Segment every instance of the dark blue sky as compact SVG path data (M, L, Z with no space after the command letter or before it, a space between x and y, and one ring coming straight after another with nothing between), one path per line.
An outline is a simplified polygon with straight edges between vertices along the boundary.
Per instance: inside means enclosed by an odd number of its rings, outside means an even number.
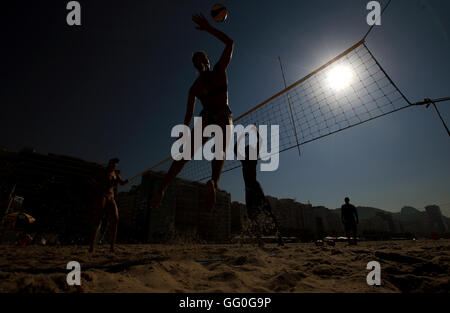
M202 12L207 15L214 1L179 1L82 1L82 26L77 28L66 26L66 1L23 2L2 10L1 24L3 59L0 128L0 145L14 152L25 146L32 146L42 153L50 152L81 157L91 161L104 162L113 156L120 156L123 176L132 176L168 156L173 139L169 137L171 128L183 121L188 89L197 76L191 62L192 52L206 50L214 64L224 45L209 34L195 30L191 18L192 13ZM340 206L347 194L355 204L397 211L405 204L421 208L428 204L441 204L444 212L450 215L450 141L434 111L419 107L405 110L303 146L303 154L300 159L295 149L281 154L279 171L271 173L260 173L260 180L267 194L334 208ZM233 59L228 71L230 105L236 117L282 89L283 85L277 57L282 56L288 84L302 77L360 40L367 30L365 0L327 1L246 1L221 1L229 8L230 18L223 24L213 24L234 39L235 49ZM450 95L450 2L445 0L393 0L382 20L382 26L376 27L367 40L368 46L392 78L411 101ZM223 175L220 188L230 192L233 200L244 201L244 192L240 169ZM439 104L443 116L450 124L450 103Z

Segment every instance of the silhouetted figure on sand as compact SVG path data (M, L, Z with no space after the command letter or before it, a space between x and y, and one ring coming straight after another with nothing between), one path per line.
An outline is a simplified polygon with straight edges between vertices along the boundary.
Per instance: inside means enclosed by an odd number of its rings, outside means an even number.
M341 210L341 218L348 240L349 245L353 244L357 245L357 225L359 221L357 210L351 203L350 205L350 200L347 196L345 199L345 204L342 205ZM353 236L354 241L351 240L351 238L350 234L354 235Z
M257 142L256 146L246 145L245 150L245 155L241 157L242 170L245 186L245 198L248 218L250 223L246 231L257 237L259 246L263 244L261 238L262 232L267 231L275 232L278 241L278 245L284 245L279 229L277 220L272 211L271 205L265 196L262 188L260 184L257 180L257 170L259 151L259 147L261 138L255 127L254 130L257 135ZM259 217L265 218L269 218L270 222L270 229L266 229L268 225L260 225L261 222L267 222L264 220L260 222ZM234 152L238 157L238 147L242 139L246 139L242 136L238 140L234 147Z
M95 247L95 243L98 231L105 214L109 215L110 228L110 251L113 252L114 250L117 232L118 220L118 209L114 197L115 190L118 186L127 184L129 180L124 181L116 171L117 166L120 161L117 157L109 161L107 167L103 170L99 172L93 180L93 183L96 194L94 201L94 218L92 231L90 239L90 246L89 251L93 252Z
M228 102L228 84L226 70L231 60L234 46L233 40L223 33L212 26L210 24L203 15L195 15L191 18L197 25L198 30L205 31L213 35L225 44L225 48L219 60L211 71L210 62L205 52L201 51L194 53L192 60L195 68L197 69L200 75L189 90L186 113L184 121L184 124L189 127L194 111L195 102L197 98L201 100L203 107L201 114L203 128L213 124L221 127L223 134L223 160L219 160L215 159L211 161L212 169L212 178L207 182L208 194L207 192L206 211L210 212L214 208L216 200L216 193L219 181L225 161L227 125L232 125L232 114ZM153 197L150 202L150 207L157 207L162 199L170 183L179 173L189 160L180 160L173 162L163 181L162 185L158 191ZM192 145L191 152L192 156L196 153L192 139ZM206 141L210 138L203 138L203 145Z

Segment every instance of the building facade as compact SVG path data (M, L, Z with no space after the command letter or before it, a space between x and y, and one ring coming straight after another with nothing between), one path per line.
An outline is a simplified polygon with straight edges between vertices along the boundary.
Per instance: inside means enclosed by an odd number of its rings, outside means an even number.
M5 203L8 196L14 186L14 193L24 198L22 210L32 215L37 221L30 226L37 231L56 234L60 235L62 243L86 243L88 238L92 219L92 203L93 191L89 184L89 180L100 170L106 166L98 163L89 162L79 158L49 153L48 155L37 153L33 148L26 148L18 152L0 151L0 203Z
M231 198L229 193L219 190L216 196L216 205L212 212L205 212L206 184L192 182L177 178L170 184L162 201L158 208L149 208L148 204L152 197L159 188L165 174L161 172L151 172L143 176L135 212L137 222L135 236L146 242L188 241L205 242L228 242L231 237Z

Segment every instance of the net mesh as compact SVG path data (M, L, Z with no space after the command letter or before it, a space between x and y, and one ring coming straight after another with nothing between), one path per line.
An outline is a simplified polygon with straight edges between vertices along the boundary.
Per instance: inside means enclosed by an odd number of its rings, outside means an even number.
M325 66L289 87L266 102L236 119L233 123L245 126L250 125L269 125L279 125L279 143L277 147L268 138L268 145L282 152L321 138L384 115L397 111L408 106L407 100L389 78L362 41L342 55L329 62ZM195 181L207 180L211 175L211 164L207 161L192 161L188 163L180 174L183 178ZM240 162L236 160L227 160L223 172L240 167Z

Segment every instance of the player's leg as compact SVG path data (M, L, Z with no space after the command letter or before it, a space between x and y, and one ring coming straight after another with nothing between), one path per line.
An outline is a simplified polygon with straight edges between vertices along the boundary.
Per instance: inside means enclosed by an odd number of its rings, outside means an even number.
M161 186L157 192L152 198L150 202L149 207L155 208L158 207L169 185L181 171L184 167L190 160L177 160L179 161L174 160L171 165L167 173L164 178ZM195 145L193 138L191 138L191 158L194 156L198 149L202 147L205 142L209 139L207 138L202 138L202 144L198 146Z
M181 160L177 161L173 161L169 169L169 170L165 176L161 186L159 189L152 198L150 202L149 207L155 208L158 207L169 185L173 180L181 171L185 165L188 161L186 160Z
M90 245L89 252L93 252L95 248L95 243L98 231L100 227L103 215L106 202L106 198L103 196L99 197L97 197L94 201L93 205L93 209L94 213L93 222L90 239Z
M280 230L278 221L276 217L273 213L271 206L268 200L266 198L264 208L265 212L268 214L271 219L273 224L273 228L275 232L275 236L277 237L277 244L280 246L284 246L284 244L282 236Z
M115 244L117 235L117 231L119 218L117 205L113 197L112 199L108 199L107 205L110 217L110 251L114 253Z
M352 228L353 234L353 240L354 238L353 243L355 245L357 245L357 226L356 221L353 226L353 230Z
M218 185L220 178L225 162L225 160L212 160L211 162L212 172L212 176L210 180L206 183L207 190L206 205L206 211L209 212L214 208L216 201L216 196Z
M352 231L351 233L351 227L347 221L344 226L347 239L349 245L353 244L352 243L351 236Z
M97 238L97 242L99 242L103 243L104 241L105 234L108 232L109 227L109 223L110 217L109 218L109 213L105 208L104 212L99 231L100 232L96 235L101 237L99 238Z
M207 187L206 210L208 213L214 208L216 201L216 194L219 182L225 162L227 146L228 143L227 140L232 134L231 128L226 126L232 125L232 121L231 116L225 115L218 120L218 125L222 130L222 160L215 159L211 161L212 173L211 180L208 181L206 185Z

